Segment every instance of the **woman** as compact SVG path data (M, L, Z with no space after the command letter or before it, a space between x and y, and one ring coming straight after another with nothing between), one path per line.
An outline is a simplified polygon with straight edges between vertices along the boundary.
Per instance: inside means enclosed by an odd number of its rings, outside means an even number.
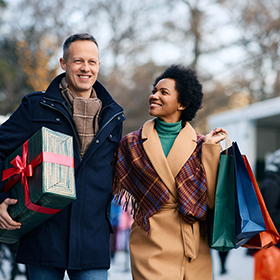
M216 144L225 138L220 132L227 132L218 128L212 131L206 136L196 133L189 123L196 115L197 110L201 108L203 94L201 85L198 80L194 71L179 65L172 65L163 72L155 81L153 91L149 98L150 108L149 113L156 118L146 122L140 129L125 136L121 141L115 161L114 191L118 200L125 196L127 205L130 199L134 210L134 222L131 229L130 242L131 264L133 279L140 280L193 280L205 280L212 279L212 266L210 252L206 235L206 221L207 207L213 208L216 177L220 153L220 144Z

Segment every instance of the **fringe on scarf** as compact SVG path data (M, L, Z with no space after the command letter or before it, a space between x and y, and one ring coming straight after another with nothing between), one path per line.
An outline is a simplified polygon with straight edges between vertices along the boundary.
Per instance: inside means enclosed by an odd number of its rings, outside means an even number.
M115 176L114 179L114 184L113 192L115 196L114 201L118 203L119 207L120 205L124 211L128 211L128 210L130 206L130 213L137 224L142 228L149 234L151 233L149 219L145 213L141 208L139 204L138 204L133 196L130 192L126 190L121 181Z

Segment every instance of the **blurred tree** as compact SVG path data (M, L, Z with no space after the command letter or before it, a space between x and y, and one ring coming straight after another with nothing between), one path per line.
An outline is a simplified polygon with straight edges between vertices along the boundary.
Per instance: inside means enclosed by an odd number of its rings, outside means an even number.
M135 66L131 80L129 85L125 85L122 79L119 79L118 74L113 73L106 78L106 85L109 92L113 93L117 102L124 106L125 112L127 118L124 125L124 134L139 128L143 123L152 117L148 114L149 108L148 98L152 91L152 85L156 76L165 69L165 67L156 65L154 62L150 61L143 65Z
M50 61L54 54L51 50L54 49L57 51L58 47L53 44L49 39L45 37L44 39L39 41L34 51L32 53L31 44L27 41L18 41L16 47L16 53L19 59L18 60L20 64L22 69L27 76L27 84L32 87L35 91L46 90L51 80L56 76L57 72L57 68L51 69L49 65Z
M148 97L151 93L153 80L160 67L156 65L149 55L148 49L157 39L153 27L158 22L162 21L159 13L167 10L166 0L148 1L121 0L111 1L96 0L89 3L86 15L89 24L97 27L101 30L107 30L104 35L97 33L100 37L101 41L101 61L105 60L105 68L101 63L101 70L99 78L106 86L116 99L124 108L127 119L124 125L124 134L136 129L151 116L148 115ZM90 16L94 13L95 17ZM158 33L160 29L155 32Z
M48 84L57 73L58 63L57 55L62 43L65 38L64 32L67 32L67 27L64 27L64 20L60 10L65 8L65 1L58 0L53 7L52 1L20 0L15 2L7 0L0 3L5 3L4 7L0 5L2 15L0 29L2 36L0 40L0 114L5 114L13 112L20 102L21 98L26 94L35 90L45 90Z
M255 102L280 95L280 11L280 1L276 0L239 0L234 2L227 0L223 0L221 3L231 11L232 22L238 27L240 34L240 38L236 44L243 48L244 56L243 60L233 66L233 73L232 80L234 84L238 84L241 90L247 90L251 95L250 102Z
M6 92L14 91L8 95L14 98L14 103L19 101L15 96L22 95L31 85L34 89L44 90L58 69L58 56L64 39L70 34L80 32L91 32L99 43L102 61L99 78L124 108L127 116L124 130L136 129L148 116L147 100L154 78L165 68L173 63L181 63L195 68L204 86L204 104L193 124L200 127L202 134L206 131L206 118L209 114L254 102L260 99L275 96L279 90L279 0L238 0L234 2L227 0L153 0L114 0L84 0L83 5L73 0L42 1L36 0L1 1L7 4L0 22L0 30L4 40L20 42L9 50L15 53L7 60L1 60L0 64L6 61L12 72L18 70L27 86L20 86L22 92L15 93L14 84L4 88L0 83L0 96L6 100ZM16 53L21 66L14 70L15 61L11 62ZM4 78L6 83L10 83L11 79ZM2 105L0 113L4 113ZM17 21L15 17L22 20Z
M22 97L29 92L32 88L26 85L27 80L27 76L22 70L18 62L18 58L16 54L16 44L17 42L13 39L3 38L5 39L0 40L0 103L0 114L5 115L14 111L17 106L20 102Z

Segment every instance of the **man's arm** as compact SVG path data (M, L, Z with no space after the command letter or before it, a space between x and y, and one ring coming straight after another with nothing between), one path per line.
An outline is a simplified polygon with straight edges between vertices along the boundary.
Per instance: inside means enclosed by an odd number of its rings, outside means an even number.
M0 229L6 229L11 230L20 228L21 224L13 220L9 215L7 210L9 206L17 203L17 200L9 198L7 194L4 191L4 183L2 180L3 164L3 160L13 152L17 148L27 139L29 138L30 130L31 117L30 115L31 109L29 98L24 98L23 101L19 107L5 123L0 126Z

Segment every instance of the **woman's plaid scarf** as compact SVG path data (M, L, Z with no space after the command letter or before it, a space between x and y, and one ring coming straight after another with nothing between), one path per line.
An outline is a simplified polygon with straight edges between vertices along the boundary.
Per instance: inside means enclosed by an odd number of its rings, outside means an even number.
M150 233L150 229L149 218L157 212L169 199L169 191L160 178L154 169L146 155L142 143L146 140L142 140L141 136L142 126L140 130L130 133L123 138L114 159L114 166L115 170L113 190L116 195L116 199L120 204L122 197L125 197L124 207L126 211L129 201L132 201L132 213L137 224ZM206 176L201 161L201 154L202 144L204 136L197 133L197 146L194 152L186 162L175 179L176 183L178 198L178 209L188 223L194 223L199 220L205 223L207 206L206 203Z

